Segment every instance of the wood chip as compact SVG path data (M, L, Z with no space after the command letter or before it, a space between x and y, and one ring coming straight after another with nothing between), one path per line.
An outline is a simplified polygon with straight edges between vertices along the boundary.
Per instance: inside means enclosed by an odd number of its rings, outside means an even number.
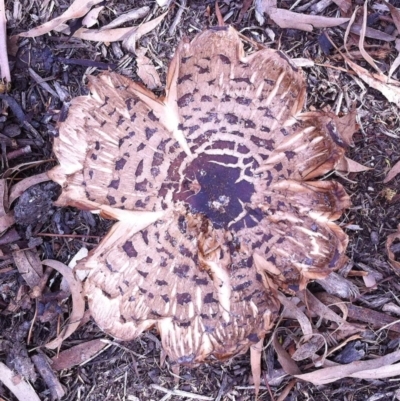
M37 370L49 389L50 390L51 398L55 400L61 399L65 394L65 390L59 381L56 375L53 371L49 364L49 363L45 354L41 352L36 355L32 356L32 360Z

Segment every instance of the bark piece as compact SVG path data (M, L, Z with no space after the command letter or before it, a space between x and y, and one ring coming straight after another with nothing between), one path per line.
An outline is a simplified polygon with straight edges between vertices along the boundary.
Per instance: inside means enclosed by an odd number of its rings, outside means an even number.
M40 353L31 357L33 361L38 372L45 382L50 391L53 400L61 399L65 395L65 391L63 387L59 381L56 375L51 368L49 363L45 354Z

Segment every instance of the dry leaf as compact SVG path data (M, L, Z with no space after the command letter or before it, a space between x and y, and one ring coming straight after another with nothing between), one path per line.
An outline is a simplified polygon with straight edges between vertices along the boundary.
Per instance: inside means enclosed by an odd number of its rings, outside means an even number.
M398 33L400 33L400 10L395 7L387 1L385 1L385 2L389 9L393 19L393 21L397 29Z
M126 13L119 16L108 24L100 28L99 31L107 30L110 29L115 28L127 22L128 22L146 17L150 11L150 7L146 6L139 8Z
M283 348L278 338L278 332L273 333L273 346L277 354L278 360L282 367L284 371L288 374L292 375L301 374L301 371L295 362L290 356L287 351Z
M389 80L395 71L396 71L400 64L400 39L396 39L395 46L395 47L398 52L398 54L396 58L393 62L388 73Z
M311 32L315 28L321 28L337 26L345 23L349 21L349 18L332 18L314 15L309 15L297 13L284 9L277 8L277 0L264 0L256 2L256 11L259 15L263 15L264 11L280 28L292 28Z
M56 18L26 32L20 33L19 36L26 37L36 37L47 33L56 28L67 21L74 18L80 18L85 16L90 10L93 6L97 4L102 2L104 0L75 0L69 8L60 16Z
M47 173L41 173L24 179L19 182L11 188L9 199L9 205L11 205L16 199L22 195L24 191L25 191L32 186L49 180Z
M13 258L19 272L25 281L31 289L39 285L41 276L43 275L43 269L42 264L36 252L28 250L20 251L13 252Z
M88 249L84 247L82 247L73 257L69 263L68 262L68 267L73 270L79 261L83 259L88 256ZM70 295L70 291L67 280L63 277L62 281L61 279L60 289ZM76 272L75 270L76 277L82 282L84 281L88 274L88 271L78 270Z
M371 73L362 67L358 65L349 59L346 55L342 54L345 60L349 65L357 74L363 81L373 88L379 91L391 102L395 104L400 107L400 84L398 80L390 79L384 75L382 75Z
M168 12L166 12L158 17L152 20L142 24L136 28L136 30L132 32L123 40L122 45L125 49L135 54L136 43L141 37L150 32L157 27L166 16Z
M343 330L351 332L358 331L356 327L346 322L343 318L338 315L332 310L325 305L314 295L310 291L306 290L307 291L299 291L297 294L298 296L303 302L315 315L334 322L339 326L340 330Z
M383 183L387 183L397 176L400 172L400 160L391 168L386 177L383 181Z
M11 369L10 369L4 364L0 362L0 380L15 396L19 401L40 401L40 399L32 387L29 383L22 379L18 381L14 380L14 374Z
M353 160L346 157L343 157L337 165L335 169L340 172L345 173L350 173L361 172L371 170L371 168L365 166Z
M250 347L250 354L251 368L253 380L255 388L255 392L256 400L258 395L260 387L261 381L261 358L263 346L263 343L264 339L262 339L257 343L255 344Z
M142 36L152 31L164 18L167 14L167 12L160 16L137 27L121 28L102 30L86 29L82 28L76 31L73 36L80 39L93 41L108 42L123 41L123 45L130 51L134 51L136 43Z
M65 369L69 369L76 365L78 365L90 359L105 347L108 345L100 339L96 339L94 340L88 341L75 346L59 353L59 354L52 358L52 368L57 371Z
M313 333L311 324L308 318L292 301L287 298L283 294L279 293L278 298L284 307L284 309L281 314L281 316L289 318L296 319L299 323L301 327L303 334L305 340L307 340L311 337Z
M333 0L334 3L338 5L341 10L346 14L350 11L352 2L350 1L352 0Z
M86 15L82 21L82 24L83 26L88 28L98 23L98 18L99 14L104 8L104 6L100 6L94 8Z
M387 369L379 370L383 367L389 368L387 367L400 359L400 351L397 351L379 358L365 361L358 361L350 363L346 365L342 365L324 368L311 373L296 375L294 376L298 378L312 383L315 385L320 385L330 383L343 378L348 377L367 378L378 377L372 375L373 369L378 375L378 371L381 378L388 377L399 374L399 364Z
M136 57L137 65L137 73L145 85L150 89L154 89L161 86L161 82L157 71L155 67L149 58L145 56L147 49L142 47L136 50L137 58Z
M12 213L9 213L9 214L1 216L0 217L0 234L2 233L9 228L16 222Z
M374 60L372 58L366 51L364 47L365 35L366 31L368 14L367 7L367 1L365 1L363 9L364 9L364 13L363 17L362 28L360 33L359 42L359 48L362 55L365 60L377 71L379 75L383 75L383 74L376 64Z
M365 29L365 36L369 38L374 39L381 40L387 42L391 42L395 40L395 36L390 35L384 32L367 26ZM362 26L362 24L357 23L353 23L355 24L352 24L349 30L352 33L359 35L361 34ZM345 25L339 26L342 28L346 28L348 24L343 24Z
M372 288L377 286L376 280L374 276L372 274L368 274L368 275L362 277L364 282L365 287L368 288Z
M80 281L76 280L70 268L63 263L53 260L45 260L41 262L47 266L49 266L58 271L67 281L72 294L73 308L70 316L70 320L68 324L57 337L56 339L46 344L46 348L53 349L57 348L61 345L62 341L71 335L77 328L84 314L85 304L84 298L82 294L82 286Z
M400 240L400 223L398 226L397 232L394 233L389 235L386 242L386 249L391 266L396 269L400 269L400 262L396 260L396 258L395 253L391 250L392 245L396 239Z

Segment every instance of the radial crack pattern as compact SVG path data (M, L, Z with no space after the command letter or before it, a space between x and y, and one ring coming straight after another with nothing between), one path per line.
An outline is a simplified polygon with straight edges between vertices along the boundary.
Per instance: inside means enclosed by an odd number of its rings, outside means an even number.
M121 339L131 339L153 326L160 332L164 348L174 361L192 364L217 358L224 359L242 352L260 341L271 328L279 310L276 292L280 288L289 292L304 287L310 279L322 278L344 264L347 237L334 222L349 205L349 198L340 184L333 181L311 181L331 170L342 160L349 137L341 132L343 126L337 116L323 112L300 113L304 103L306 85L302 73L280 52L266 48L246 57L236 30L228 28L202 32L190 43L182 41L171 64L166 98L159 98L139 85L116 73L106 73L90 79L91 96L74 99L67 120L61 124L60 135L55 139L54 150L61 164L48 174L64 188L58 203L92 210L100 209L104 216L120 220L101 243L79 267L90 270L85 289L94 319L107 332ZM138 222L138 211L150 212L148 224L144 213Z

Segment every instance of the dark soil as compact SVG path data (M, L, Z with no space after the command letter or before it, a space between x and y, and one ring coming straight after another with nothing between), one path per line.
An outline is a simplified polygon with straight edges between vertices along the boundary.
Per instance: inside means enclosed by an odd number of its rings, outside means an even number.
M388 262L385 247L387 236L395 231L400 220L400 175L388 184L381 183L389 169L400 157L398 142L400 111L377 91L369 88L352 74L339 69L325 68L323 64L346 68L343 61L330 46L322 30L317 29L310 33L292 29L280 29L271 21L260 27L255 18L254 7L241 14L243 4L248 2L225 0L220 5L222 15L249 39L286 51L291 58L303 57L313 60L318 66L304 69L308 84L308 109L331 109L342 114L348 113L352 104L356 104L360 128L354 136L354 147L350 148L347 156L372 169L366 172L337 178L351 195L353 205L340 222L350 237L347 254L357 271L367 267L379 277L377 288L368 290L360 277L350 278L359 288L361 294L353 303L378 311L388 302L399 303L400 280ZM17 53L10 57L13 82L11 92L2 96L0 114L1 173L14 183L26 177L49 170L56 162L52 154L52 139L57 133L57 121L67 110L70 99L87 93L86 76L110 68L137 80L135 56L125 51L119 43L113 44L89 42L53 33L32 39L20 39ZM54 259L67 263L82 246L93 249L112 224L87 212L69 208L58 208L52 205L59 193L59 187L49 182L31 187L12 205L17 224L0 238L0 360L31 381L41 400L51 400L50 391L35 370L30 357L38 353L38 348L56 336L57 325L68 317L70 303L59 303L56 299L35 302L29 296L29 288L13 263L12 250L31 248L42 259ZM161 347L156 333L146 333L135 341L124 343L114 342L101 354L83 365L56 373L66 391L65 400L181 400L190 398L179 396L167 397L152 385L204 395L216 400L254 400L254 390L251 386L249 355L242 355L224 364L204 365L191 369L181 367L178 387L169 362L160 363ZM173 36L167 33L178 11L178 5L171 6L167 16L160 26L140 40L140 44L149 48L161 67L160 74L164 83L168 64L180 39L185 36L192 37L203 29L217 24L213 1L188 0L188 4ZM298 381L285 400L364 400L395 399L399 379L366 380L344 379L319 388L308 383ZM60 0L50 13L47 3L21 0L21 13L13 13L14 1L8 1L7 7L9 11L8 36L15 35L59 15L71 3L67 0ZM342 355L339 359L342 363L358 359L359 354L364 360L383 355L399 348L399 335L386 329L378 333L371 330L349 348L350 360ZM154 0L107 2L107 7L100 17L102 26L122 13L143 5L150 5L149 20L163 13ZM90 320L62 344L62 350L89 340L107 336ZM263 382L260 400L271 400L271 394L277 399L291 378L287 376L283 380L272 382L269 387ZM271 377L280 366L272 348L269 344L264 351L263 366L264 378ZM395 45L368 39L369 43L389 51L378 61L384 72L388 70L396 55ZM395 27L387 18L382 18L371 8L371 27L391 33ZM58 85L58 97L52 96L32 79L29 69L35 70L53 89ZM330 28L326 31L339 47L343 44L344 29ZM58 294L61 278L53 273L47 285L47 293ZM7 160L6 153L30 145L31 153ZM0 399L16 400L0 383ZM334 3L324 11L324 15L336 15L338 8ZM283 2L280 6L288 9L293 2ZM56 355L54 351L42 350L50 357ZM392 78L400 79L398 71ZM359 64L366 66L361 58Z

